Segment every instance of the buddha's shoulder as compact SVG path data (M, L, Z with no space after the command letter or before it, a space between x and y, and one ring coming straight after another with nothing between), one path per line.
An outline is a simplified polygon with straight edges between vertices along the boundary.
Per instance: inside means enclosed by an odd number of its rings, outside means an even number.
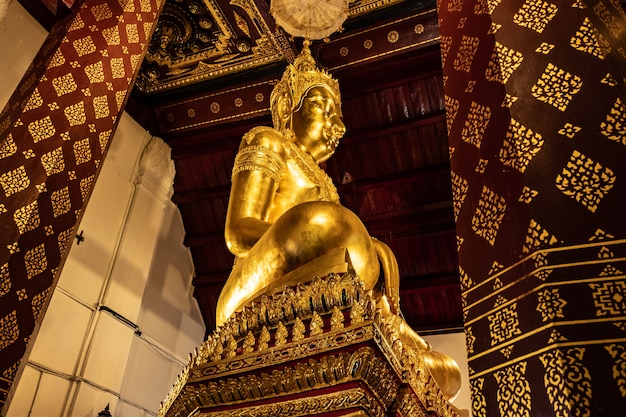
M241 144L240 149L252 147L261 147L281 154L285 154L285 138L281 132L273 128L265 126L259 126L253 128L244 135Z

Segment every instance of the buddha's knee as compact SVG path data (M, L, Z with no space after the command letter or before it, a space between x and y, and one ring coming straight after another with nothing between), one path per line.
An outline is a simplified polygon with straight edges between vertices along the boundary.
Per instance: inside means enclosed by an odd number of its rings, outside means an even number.
M378 274L378 263L376 253L370 237L364 225L354 213L338 204L327 202L311 202L298 205L285 212L275 224L275 240L284 250L298 262L310 260L323 255L337 248L347 248L351 262L359 275L366 281L373 281Z
M322 248L327 247L341 247L351 243L356 244L369 245L369 236L366 229L356 215L347 209L337 204L326 202L311 202L297 205L285 213L276 223L276 238L286 242L291 242L303 245Z

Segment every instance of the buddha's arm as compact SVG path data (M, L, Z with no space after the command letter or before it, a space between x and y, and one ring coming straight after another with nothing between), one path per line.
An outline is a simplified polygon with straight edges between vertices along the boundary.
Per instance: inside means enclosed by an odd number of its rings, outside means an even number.
M285 164L285 155L282 143L282 136L275 130L267 128L253 130L244 136L234 164L231 190L225 227L225 237L227 246L232 253L240 257L245 257L249 251L271 225L267 220Z

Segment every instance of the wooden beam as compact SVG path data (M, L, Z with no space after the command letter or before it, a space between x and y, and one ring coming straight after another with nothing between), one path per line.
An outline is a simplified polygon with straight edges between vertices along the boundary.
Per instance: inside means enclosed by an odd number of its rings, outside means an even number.
M430 275L425 277L421 277L401 278L400 293L406 295L426 292L430 292L444 290L446 291L451 290L458 290L460 293L460 280L458 272L453 274Z
M171 199L176 204L192 204L211 199L222 198L230 194L230 184L222 185L200 190L178 192L173 195Z
M340 140L341 146L348 146L354 144L361 144L365 141L370 141L384 136L388 136L416 129L423 126L445 122L445 110L440 110L426 114L426 115L394 123L378 128L372 128L353 130L348 130L346 136Z
M207 245L212 245L217 244L224 245L224 236L223 231L218 232L203 234L194 235L186 234L183 242L185 246L190 247L195 247Z

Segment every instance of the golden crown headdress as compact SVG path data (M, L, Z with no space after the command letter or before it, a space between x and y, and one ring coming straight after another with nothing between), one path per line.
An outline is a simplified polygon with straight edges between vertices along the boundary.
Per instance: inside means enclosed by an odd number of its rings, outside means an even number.
M337 106L341 107L341 101L338 81L333 78L329 73L322 69L318 69L317 65L311 54L309 46L310 41L305 39L301 52L295 59L293 64L288 65L281 79L275 86L270 96L270 103L273 119L277 117L274 111L274 106L277 99L282 96L287 95L291 100L291 111L297 110L303 97L311 87L320 86L327 88L333 95ZM274 119L274 125L278 124Z

